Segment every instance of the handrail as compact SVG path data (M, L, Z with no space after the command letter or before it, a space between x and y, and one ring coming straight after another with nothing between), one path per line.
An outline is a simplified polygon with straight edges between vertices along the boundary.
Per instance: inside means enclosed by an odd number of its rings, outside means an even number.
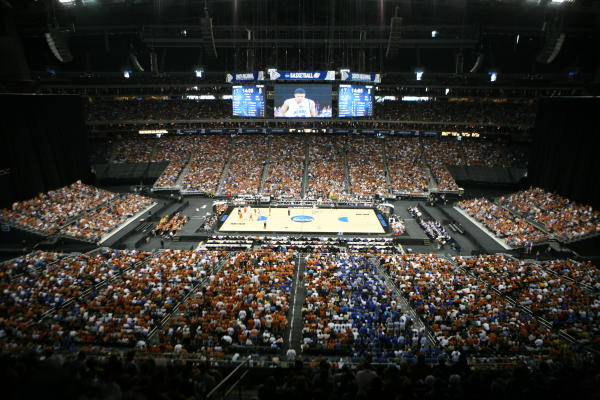
M251 357L249 356L239 365L226 377L220 382L207 394L206 399L208 399L227 381L242 367L246 364L251 360ZM235 383L237 384L239 381ZM244 375L243 374L242 379Z

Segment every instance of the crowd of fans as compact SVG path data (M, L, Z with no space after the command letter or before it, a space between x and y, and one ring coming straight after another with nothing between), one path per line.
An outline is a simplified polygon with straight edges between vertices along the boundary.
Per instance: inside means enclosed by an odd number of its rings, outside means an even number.
M84 340L94 329L100 335L104 332L103 323L115 310L107 308L98 309L93 319L86 310L72 305L73 301L80 297L87 297L91 300L101 295L95 291L97 286L119 276L127 269L148 257L150 253L139 253L135 251L121 251L108 249L94 256L89 256L84 254L52 259L28 268L23 274L16 276L11 280L0 280L0 342L3 348L15 351L22 350L35 343L69 349L71 341ZM74 313L79 313L86 318L91 325L86 327L81 326L75 327L72 318ZM108 298L115 303L115 308L120 308L112 294ZM137 293L138 302L145 301ZM37 257L33 255L26 257L31 259Z
M411 316L402 309L366 255L332 254L322 254L316 253L307 257L305 276L306 300L302 310L304 322L302 350L336 351L345 354L351 353L353 358L359 358L369 355L375 359L383 361L389 358L399 358L401 352L411 348L418 349L425 347L427 340L424 335L424 330L415 329Z
M282 368L282 363L274 362L275 368L260 367L251 369L249 374L239 384L246 398L259 400L288 399L437 399L527 398L532 400L554 398L576 398L597 399L598 359L577 359L566 355L555 360L533 364L522 362L508 367L497 365L486 368L470 367L465 357L447 359L442 357L435 363L428 362L419 357L416 362L374 364L367 358L357 365L323 359L297 361L289 368ZM219 367L209 363L179 360L163 363L150 358L138 358L134 352L112 355L106 358L98 358L81 351L76 357L64 357L49 351L41 355L25 356L6 355L0 358L0 374L7 378L3 390L6 398L35 398L41 395L49 399L84 397L122 398L202 399L232 371L232 367ZM255 363L264 364L260 358ZM222 390L230 389L228 384Z
M183 190L192 191L197 191L207 193L215 193L226 161L229 148L229 137L224 135L208 135L202 136L195 149L187 172L183 179L182 184Z
M172 187L174 186L186 163L189 159L191 153L193 154L196 150L196 144L201 138L197 136L169 136L159 141L157 148L152 157L153 162L169 161L168 165L153 185L155 188Z
M345 161L345 141L339 137L333 136L319 136L315 135L308 137L309 143L309 157L308 188L307 193L311 196L323 195L326 196L338 196L345 193L346 174L344 169Z
M159 141L153 137L137 136L132 136L114 141L108 150L110 163L145 163L151 161L154 148Z
M589 291L582 287L579 281L570 279L562 273L558 275L551 268L546 269L534 264L528 264L522 261L509 259L501 255L492 255L469 259L458 257L457 263L502 293L517 301L535 316L541 317L552 324L552 328L565 330L569 335L576 338L580 343L600 346L600 297L597 291ZM551 338L545 334L535 339L535 345L540 348L551 343ZM559 261L545 264L560 269L563 262ZM571 262L570 268L575 267ZM600 283L595 280L594 285Z
M516 216L499 206L482 197L468 200L464 200L457 203L457 206L481 223L498 237L506 240L509 245L514 247L529 246L533 244L548 240L548 236L520 217Z
M0 214L4 220L28 228L40 231L49 234L55 234L67 223L81 214L89 211L103 203L114 200L116 196L115 194L104 190L83 184L79 180L71 185L47 192L38 194L35 198L13 203L11 209L2 209Z
M380 106L375 111L385 119L405 121L450 122L459 122L476 124L532 126L535 118L535 108L532 104L526 103L459 102L423 101L386 101Z
M439 221L429 219L428 217L427 220L417 206L413 206L408 208L409 214L415 218L421 227L430 238L441 246L445 245L453 240L445 229Z
M188 221L188 217L185 215L180 215L180 213L177 213L171 217L166 215L161 218L159 222L154 229L155 235L167 235L172 237L176 232L182 229L183 225Z
M396 137L392 136L386 139L386 153L392 189L394 193L409 194L422 194L428 192L429 188L427 177L424 168L421 147L418 137Z
M57 261L67 256L67 254L60 252L56 252L36 251L10 260L3 263L0 268L0 281L10 282L11 279L19 275L26 274L32 275L35 270L42 268L49 264Z
M447 169L445 165L464 165L464 159L460 147L457 141L451 139L437 138L432 138L423 141L423 149L427 162L440 190L451 191L457 191L459 188L454 179Z
M535 117L535 107L528 103L455 102L427 101L418 102L408 101L387 101L382 104L377 104L374 109L375 118L394 121L438 123L466 123L474 125L510 126L526 128L532 125ZM202 101L178 99L164 99L144 100L140 99L136 100L107 101L97 100L88 104L86 108L88 121L95 122L122 121L223 119L231 117L232 109L231 100L208 100Z
M159 334L161 350L177 352L200 352L218 358L228 351L234 351L238 348L256 348L279 349L283 343L283 335L287 322L288 304L296 254L292 251L288 252L265 250L239 252L229 259L221 272L210 274L208 285L191 295L180 307L180 312L169 320Z
M350 178L350 189L351 193L360 195L375 194L388 195L389 191L386 180L385 168L382 150L383 141L372 137L350 137L347 143L347 149L348 167Z
M234 139L230 153L230 162L227 176L225 180L222 193L248 194L255 194L258 192L264 166L268 152L268 144L265 136L254 137L253 135L240 135Z
M215 100L206 101L184 100L170 99L172 100L144 100L122 101L95 101L87 105L87 120L92 122L103 121L152 120L182 120L215 119L227 118L231 116L231 102Z
M529 189L499 198L498 202L523 216L543 225L547 231L556 235L562 240L567 241L577 239L592 233L600 232L600 212L587 205L580 205L554 193L547 192L540 188L529 187Z
M80 238L95 242L101 240L102 236L111 232L127 220L148 207L153 204L153 200L149 198L134 194L129 193L104 204L91 212L81 217L71 224L62 229L62 232L73 237Z
M574 281L592 288L596 291L600 291L600 269L589 261L585 262L579 262L566 259L567 260L557 260L545 261L541 263L543 267Z
M420 255L387 255L382 257L382 263L410 303L432 330L442 349L449 351L467 351L473 354L486 355L497 354L502 355L531 354L548 352L550 347L561 343L559 336L547 329L529 314L520 311L518 307L509 304L484 283L467 274L447 260L432 254ZM461 266L464 260L458 257L457 262Z
M263 193L279 196L286 195L296 197L300 197L302 186L306 148L305 137L297 135L287 136L278 135L271 138L268 170L268 174L264 182Z

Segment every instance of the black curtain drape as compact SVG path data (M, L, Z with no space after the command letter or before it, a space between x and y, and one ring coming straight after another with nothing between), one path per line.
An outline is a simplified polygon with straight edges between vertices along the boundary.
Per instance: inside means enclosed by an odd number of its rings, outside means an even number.
M3 196L0 200L5 203L0 206L7 207L13 201L31 198L40 193L70 184L79 179L88 183L91 177L88 153L88 141L81 99L79 96L65 95L29 95L7 94L0 96L2 115L0 119L0 152L2 168L10 168L9 180L4 182L3 190L12 193L11 201Z
M559 194L571 200L581 203L591 205L596 209L600 209L600 188L598 175L600 171L600 98L549 98L539 100L539 107L534 128L534 142L530 155L528 171L528 179L531 184Z

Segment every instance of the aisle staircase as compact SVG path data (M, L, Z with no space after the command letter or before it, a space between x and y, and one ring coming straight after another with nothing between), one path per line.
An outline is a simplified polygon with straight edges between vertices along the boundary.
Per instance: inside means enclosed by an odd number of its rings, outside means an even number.
M308 183L309 169L310 155L309 151L310 151L309 147L310 147L308 140L307 140L305 144L305 155L303 167L301 196L303 198L305 197L308 190Z
M265 181L267 179L268 175L270 161L270 157L271 147L272 137L268 135L267 139L268 143L267 144L267 152L264 160L260 183L259 184L258 193L261 194L263 193Z
M233 147L233 138L228 145L228 149L227 158L225 163L218 183L215 192L216 195L220 195L222 191L225 181L229 173L229 168L231 160Z
M389 167L387 156L387 145L386 147L387 141L385 137L384 137L381 142L381 149L383 160L384 166L384 170L386 181L387 187L390 195L394 194L391 182Z
M344 142L344 158L345 184L345 190L347 194L351 194L350 185L350 175L348 159L347 152L348 154L348 143L346 139Z

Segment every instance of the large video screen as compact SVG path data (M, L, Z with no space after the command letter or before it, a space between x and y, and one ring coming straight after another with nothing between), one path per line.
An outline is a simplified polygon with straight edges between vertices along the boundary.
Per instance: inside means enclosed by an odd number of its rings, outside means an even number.
M275 85L274 96L274 116L288 118L325 118L332 117L332 106L331 85L322 85L297 83L299 84L289 84Z
M264 85L245 85L243 86L233 86L232 93L232 100L233 116L252 117L265 117L265 90Z
M372 93L374 87L367 85L347 85L341 84L339 87L338 105L339 117L365 117L372 116L373 112Z

